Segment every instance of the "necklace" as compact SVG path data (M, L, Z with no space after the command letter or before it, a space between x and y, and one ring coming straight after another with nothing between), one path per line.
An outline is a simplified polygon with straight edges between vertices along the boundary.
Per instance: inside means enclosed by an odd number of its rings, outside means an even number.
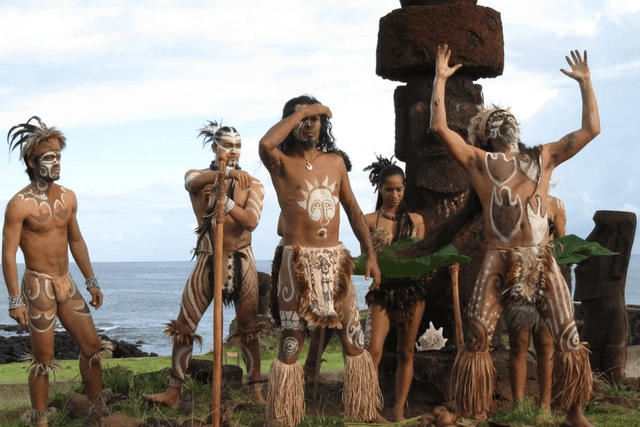
M397 216L396 215L392 215L381 208L380 207L380 211L383 217L392 221L396 221L397 220Z
M312 165L309 161L305 159L306 165L306 169L310 171L313 170L313 166ZM312 163L318 157L319 153L317 151L316 154L311 161Z

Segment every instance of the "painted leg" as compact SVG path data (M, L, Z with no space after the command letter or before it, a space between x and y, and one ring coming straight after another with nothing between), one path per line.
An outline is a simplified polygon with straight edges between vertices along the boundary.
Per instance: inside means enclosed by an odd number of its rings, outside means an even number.
M394 421L404 420L404 410L411 386L413 378L414 368L414 362L415 342L424 310L425 302L420 300L415 306L410 323L399 329L398 346L397 350L398 360L398 365L396 373L396 399L392 414Z
M178 406L184 382L185 374L191 357L194 341L202 344L202 338L195 333L199 321L213 299L211 280L211 257L205 253L199 253L193 271L188 279L182 294L181 307L178 319L168 323L164 331L165 335L169 336L172 341L172 370L167 389L162 393L150 395L143 395L143 398L155 404L174 408Z
M304 342L304 329L298 330L282 330L279 355L272 364L269 379L266 410L266 415L269 425L288 427L295 427L302 419L305 413L304 376L302 367L298 361L298 357Z
M352 287L347 301L337 310L343 327L338 332L345 356L343 396L344 419L354 421L383 423L388 422L378 413L383 406L383 399L379 385L377 373L370 353L364 349L364 334L361 327L355 293Z
M492 403L494 386L494 364L489 350L489 346L498 321L503 310L500 299L501 292L503 285L503 274L507 269L506 261L501 251L488 249L471 298L468 305L469 319L465 336L465 348L457 354L451 374L450 400L454 401L456 406L463 416L478 419L485 419Z
M525 395L527 372L527 353L530 335L529 331L524 329L518 330L513 330L509 327L509 344L510 348L509 353L508 367L509 379L514 403L523 401Z

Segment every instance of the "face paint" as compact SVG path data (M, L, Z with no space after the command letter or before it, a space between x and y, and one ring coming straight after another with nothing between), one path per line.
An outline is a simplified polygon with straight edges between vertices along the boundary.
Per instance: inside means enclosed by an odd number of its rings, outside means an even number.
M304 119L297 123L292 132L296 140L303 143L307 149L314 147L317 143L320 137L321 121L320 116L312 116ZM296 106L295 111L298 111L306 106L306 104L300 104Z
M488 139L492 140L495 145L496 143L508 146L510 152L519 152L518 143L520 136L517 121L513 115L504 111L499 111L491 116L487 124ZM501 147L493 147L498 149Z
M36 162L38 170L38 176L46 181L54 181L60 179L60 155L59 151L47 151L38 158Z
M240 135L235 132L227 132L216 138L214 142L216 149L216 156L221 152L227 153L227 166L235 167L237 165L239 158L241 154L241 147L242 147Z

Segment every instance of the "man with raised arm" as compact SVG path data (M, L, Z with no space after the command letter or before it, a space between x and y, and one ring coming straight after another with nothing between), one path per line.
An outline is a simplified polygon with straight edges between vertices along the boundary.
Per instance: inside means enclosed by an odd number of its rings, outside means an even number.
M35 115L25 123L12 127L7 137L11 150L20 147L20 158L26 165L30 183L13 197L7 205L3 229L2 262L3 274L9 297L9 315L21 325L29 326L30 331L32 358L28 381L32 407L22 418L25 423L43 427L48 425L47 418L56 409L47 407L50 372L55 372L59 367L54 360L54 333L56 316L80 348L80 371L90 403L90 419L108 414L102 395L103 390L101 360L111 355L112 345L98 337L89 309L69 273L69 250L86 281L86 286L91 296L90 305L97 309L102 305L103 296L93 271L87 248L77 221L78 204L74 192L55 183L60 177L61 152L66 146L66 136L55 127L48 127ZM19 291L16 258L18 247L23 252L25 263L25 271Z
M196 252L197 260L184 288L178 319L168 323L164 333L172 339L172 368L168 387L164 393L143 396L149 401L173 408L178 405L185 379L185 375L192 353L194 341L201 343L202 338L195 333L198 323L213 299L213 237L215 226L215 202L219 173L218 160L224 157L227 162L225 184L225 210L226 216L223 227L223 255L224 265L223 302L227 305L234 302L236 312L237 332L227 340L240 340L252 397L259 403L265 403L261 388L259 335L268 326L256 321L259 292L257 269L251 246L252 231L257 227L263 207L264 189L260 181L241 170L238 164L242 146L240 135L234 127L220 126L215 122L209 122L200 131L199 136L203 136L205 145L211 142L211 148L216 155L209 168L188 170L185 176L185 188L189 193L193 210L198 222L198 240Z
M331 133L331 110L312 97L302 96L289 100L284 107L282 120L272 127L260 141L259 154L270 175L276 191L283 218L283 259L279 274L277 291L282 329L279 353L271 368L266 414L268 422L289 427L297 425L304 415L304 373L297 359L303 346L307 322L323 327L337 327L345 356L343 399L345 419L367 422L384 420L378 412L382 405L381 394L370 354L365 349L355 292L351 280L353 265L351 256L339 240L340 206L344 208L352 228L361 245L361 251L367 254L366 276L373 277L372 287L379 286L380 274L366 223L351 188L345 163Z
M485 222L486 251L483 265L468 306L469 316L465 339L465 349L457 355L452 374L452 397L464 415L486 419L493 393L493 363L489 351L492 335L505 304L532 305L532 313L551 328L554 344L553 377L553 395L556 406L567 412L566 424L574 426L590 426L582 412L581 404L590 398L592 383L588 351L580 342L573 316L573 306L569 292L549 245L548 219L549 209L547 196L551 175L555 167L574 156L600 132L599 116L586 55L573 50L567 59L571 71L561 70L564 74L578 82L582 95L582 127L557 141L528 149L520 141L518 123L509 111L497 107L482 108L469 124L469 143L448 127L445 108L445 83L461 65L448 66L451 50L446 45L438 47L431 105L431 129L467 173L480 202Z

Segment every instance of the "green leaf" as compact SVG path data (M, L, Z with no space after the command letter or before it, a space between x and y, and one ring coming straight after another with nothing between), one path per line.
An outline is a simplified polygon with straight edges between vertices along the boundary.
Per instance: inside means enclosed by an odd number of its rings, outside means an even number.
M415 258L404 257L400 255L400 252L407 250L420 239L409 237L394 243L386 247L377 254L378 265L383 275L388 278L419 277L429 273L435 269L457 263L465 263L471 261L469 257L459 254L456 248L452 244L434 253L426 256ZM355 259L354 270L354 275L364 275L367 258L366 253Z
M574 235L567 235L560 238L553 240L555 254L557 263L561 265L576 263L594 256L605 256L616 255L617 253L613 252L596 242L590 242Z

